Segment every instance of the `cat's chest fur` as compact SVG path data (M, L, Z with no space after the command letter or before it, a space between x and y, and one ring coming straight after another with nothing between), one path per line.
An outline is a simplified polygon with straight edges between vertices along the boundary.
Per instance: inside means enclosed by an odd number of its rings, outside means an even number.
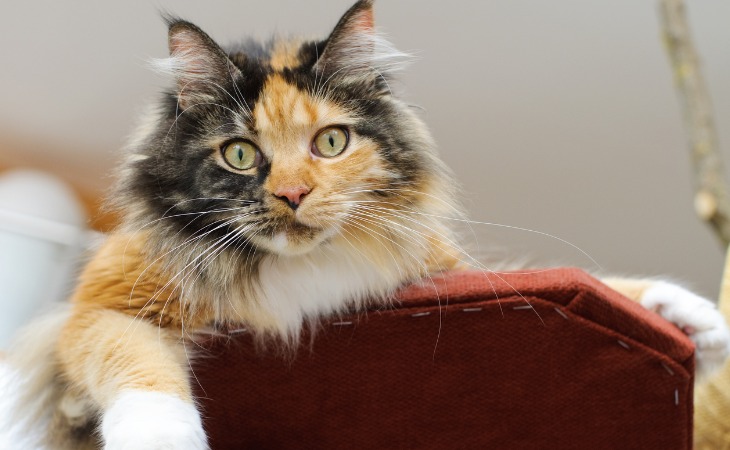
M256 276L250 281L247 289L240 290L236 295L235 304L244 305L244 309L252 313L245 321L260 321L264 323L251 323L254 327L258 325L285 336L296 337L304 323L314 321L333 314L346 312L359 307L368 300L385 302L392 293L405 282L416 278L425 267L422 262L425 258L425 245L401 245L395 249L382 246L378 248L363 249L347 241L336 240L312 252L302 255L284 257L272 255L265 256L259 261Z

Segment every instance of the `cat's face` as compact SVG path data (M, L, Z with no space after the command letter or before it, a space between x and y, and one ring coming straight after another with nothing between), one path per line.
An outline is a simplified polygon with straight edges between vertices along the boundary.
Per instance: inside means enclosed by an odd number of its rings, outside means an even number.
M435 174L438 170L428 133L408 107L393 97L387 80L400 54L386 47L373 30L372 1L362 0L350 8L326 41L273 41L267 45L247 44L226 52L192 23L171 19L169 38L171 57L160 65L175 76L178 88L169 95L136 144L123 184L122 196L135 210L138 222L163 220L169 231L214 243L221 247L251 245L281 255L302 254L337 236L348 236L352 242L361 234L387 229L395 211L406 211L432 195Z
M389 173L387 160L381 155L378 141L362 132L356 112L326 99L318 98L289 83L280 75L272 75L265 83L260 96L253 109L255 135L251 139L260 149L262 162L259 169L249 169L253 178L265 170L267 176L261 177L257 196L267 213L268 229L252 238L254 242L278 253L304 252L323 240L340 232L352 207L348 202L367 198L366 192L354 192L358 190L386 189L391 181L398 181L402 176ZM224 158L217 158L220 166L222 162Z

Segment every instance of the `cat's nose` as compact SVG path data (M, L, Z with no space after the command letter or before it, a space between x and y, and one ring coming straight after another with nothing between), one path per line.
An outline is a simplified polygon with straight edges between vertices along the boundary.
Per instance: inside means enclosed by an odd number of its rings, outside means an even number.
M308 187L304 186L298 186L294 187L285 187L277 189L274 193L275 196L280 199L287 202L290 207L294 210L296 210L300 204L304 196L305 196L312 190Z

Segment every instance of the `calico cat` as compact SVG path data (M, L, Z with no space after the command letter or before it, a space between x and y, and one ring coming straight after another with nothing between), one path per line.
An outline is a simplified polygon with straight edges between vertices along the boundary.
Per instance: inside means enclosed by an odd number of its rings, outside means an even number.
M451 218L461 218L453 177L437 155L433 139L412 109L391 92L389 81L405 57L374 32L372 0L361 0L349 9L326 40L274 40L265 44L249 43L224 50L193 23L168 17L170 57L156 65L174 78L174 86L149 112L132 142L111 201L124 219L84 269L68 310L30 326L10 357L16 376L6 383L6 394L17 393L12 424L0 429L0 444L20 448L197 449L207 449L206 438L190 387L192 343L198 333L244 324L263 342L277 342L281 348L295 348L302 326L329 315L366 307L369 302L387 302L397 288L431 274L479 264L461 251ZM673 284L613 278L607 283L686 329L697 343L700 363L720 362L727 353L730 335L713 304Z

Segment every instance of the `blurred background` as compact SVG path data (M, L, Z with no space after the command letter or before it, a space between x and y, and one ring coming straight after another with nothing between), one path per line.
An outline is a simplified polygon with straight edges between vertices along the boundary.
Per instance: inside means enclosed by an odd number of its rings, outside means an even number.
M710 230L695 217L689 152L669 65L661 41L655 0L616 0L499 0L469 1L379 0L376 4L376 22L398 48L417 55L398 87L410 102L421 106L444 156L465 188L465 202L473 219L531 229L560 237L585 250L607 273L672 276L715 299L722 269L724 250ZM167 83L146 67L148 58L166 56L166 30L157 11L166 10L193 21L224 45L248 34L264 38L274 31L324 37L354 0L127 1L117 2L39 0L23 2L3 2L0 8L0 170L20 167L46 169L67 181L81 197L95 227L105 229L114 219L96 214L96 205L112 180L125 138L131 132L138 110ZM721 143L730 141L730 2L723 0L689 1L688 11L714 104ZM537 265L566 264L597 270L596 264L573 247L544 235L486 225L474 225L481 252L507 258L530 259Z

